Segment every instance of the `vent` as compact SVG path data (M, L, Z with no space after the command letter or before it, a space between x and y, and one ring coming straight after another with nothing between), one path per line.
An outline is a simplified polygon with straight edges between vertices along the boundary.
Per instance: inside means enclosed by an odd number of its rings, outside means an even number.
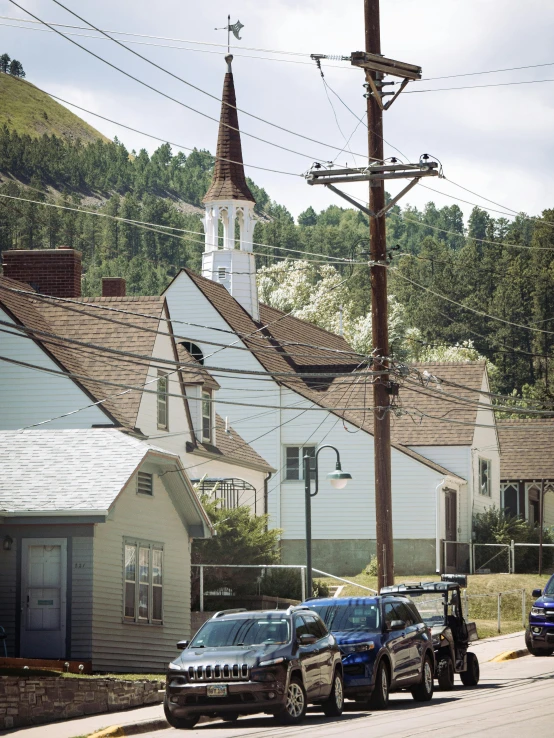
M137 486L137 493L146 495L153 496L153 475L149 473L141 472L139 470L138 475Z
M221 281L226 279L227 275L227 271L225 267L219 267L218 270L218 279Z

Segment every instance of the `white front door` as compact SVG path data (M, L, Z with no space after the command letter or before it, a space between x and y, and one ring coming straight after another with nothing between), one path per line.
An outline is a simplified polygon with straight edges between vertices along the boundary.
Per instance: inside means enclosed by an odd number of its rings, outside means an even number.
M20 656L30 658L64 658L66 654L66 595L67 573L67 539L22 539L22 586Z

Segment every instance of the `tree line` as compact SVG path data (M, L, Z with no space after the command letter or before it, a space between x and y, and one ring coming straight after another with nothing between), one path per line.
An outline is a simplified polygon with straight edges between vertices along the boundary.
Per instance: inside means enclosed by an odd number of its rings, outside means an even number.
M26 74L25 73L22 65L19 61L15 59L11 59L7 53L3 53L0 57L0 72L6 73L11 75L15 77L25 78Z
M554 337L554 210L545 211L540 217L495 218L476 207L466 222L458 205L440 208L430 201L423 209L394 206L387 219L393 348L401 359L410 339L410 357L424 357L433 350L448 359L451 346L465 347L468 359L477 354L485 357L493 364L495 389L548 402L553 398L552 362ZM85 144L45 135L36 139L5 128L0 130L0 171L4 176L1 193L153 224L145 229L131 223L14 200L0 199L0 249L53 247L64 244L83 251L85 294L99 294L101 276L125 276L130 294L159 294L180 267L200 268L203 243L200 206L211 179L214 159L210 152L197 150L186 155L165 144L152 153L128 151L120 141ZM311 206L295 220L285 207L271 200L267 193L249 180L261 216L254 231L256 249L261 291L265 300L296 300L282 286L297 277L282 262L306 252L349 259L355 263L333 269L346 283L341 299L355 336L370 336L365 321L370 310L367 217L360 211L333 205L317 213ZM316 295L326 281L333 284L334 274L303 266L304 276L297 294ZM321 311L315 311L305 304L292 305L310 320L337 321L338 309L327 309L320 300Z

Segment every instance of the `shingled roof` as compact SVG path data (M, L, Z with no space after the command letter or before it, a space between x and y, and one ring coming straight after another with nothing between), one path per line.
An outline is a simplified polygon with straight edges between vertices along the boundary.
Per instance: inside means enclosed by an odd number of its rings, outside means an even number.
M530 419L510 419L497 421L501 452L500 469L500 476L502 480L534 480L543 479L554 480L554 418L532 418Z
M256 202L247 184L244 171L235 92L233 76L231 69L232 54L226 58L229 71L225 74L215 163L211 186L203 199L204 203L220 200L240 200Z

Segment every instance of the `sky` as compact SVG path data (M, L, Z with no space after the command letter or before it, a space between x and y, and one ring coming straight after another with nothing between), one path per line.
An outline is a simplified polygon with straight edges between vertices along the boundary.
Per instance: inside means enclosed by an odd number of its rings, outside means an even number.
M554 2L546 0L381 0L381 46L384 55L422 66L424 79L531 65L547 65L535 68L411 83L384 116L384 138L414 163L425 152L441 160L446 178L423 181L441 194L416 186L401 203L423 208L431 199L439 206L459 204L467 216L473 207L447 195L495 208L536 214L554 205L552 162L554 111ZM233 66L238 108L317 142L310 142L240 112L239 116L246 173L295 216L311 205L318 211L333 203L346 204L323 187L310 187L302 176L315 160L362 166L367 162L367 130L332 93L330 106L320 74L308 54L346 55L363 48L363 0L211 0L201 3L190 0L93 0L65 0L67 6L101 29L182 40L174 41L135 37L129 47L219 99L225 71L225 48L191 43L225 44L226 32L213 28L227 25L227 14L244 25L240 40L232 40ZM216 150L217 123L150 91L51 31L21 30L13 19L31 17L7 0L0 0L0 50L22 61L28 82L96 113L183 146ZM69 37L157 89L218 120L220 103L147 64L110 40L73 36ZM343 61L322 62L327 83L357 116L365 116L363 73ZM116 136L130 149L153 151L160 143L79 111L74 111L110 138ZM51 0L17 0L18 4L48 22L85 26ZM416 93L421 90L549 79L553 82L460 90ZM364 199L368 187L350 185L349 192ZM385 156L399 155L395 148L385 146ZM479 193L480 198L463 191L453 182ZM388 188L393 195L402 187L396 184ZM354 130L348 149L340 151ZM501 208L486 202L483 197L501 204Z

